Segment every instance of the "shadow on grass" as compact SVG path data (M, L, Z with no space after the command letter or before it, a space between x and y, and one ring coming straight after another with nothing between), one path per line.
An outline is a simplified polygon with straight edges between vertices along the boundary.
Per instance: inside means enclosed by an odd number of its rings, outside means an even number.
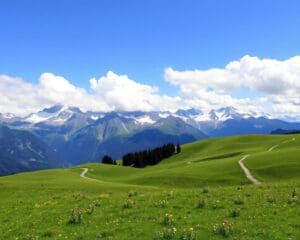
M220 155L216 155L214 156L208 157L201 159L193 161L194 162L200 162L204 161L215 160L229 158L241 155L242 154L244 153L242 152L231 152L233 153L228 153Z

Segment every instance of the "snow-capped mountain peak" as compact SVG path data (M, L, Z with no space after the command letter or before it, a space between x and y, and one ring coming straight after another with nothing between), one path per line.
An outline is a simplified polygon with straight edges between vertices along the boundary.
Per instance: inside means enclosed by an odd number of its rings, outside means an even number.
M219 120L219 118L215 110L211 110L208 114L209 116L210 117L207 119L212 120L214 121Z
M72 116L74 112L81 111L77 108L70 108L66 106L62 105L55 105L49 108L46 108L36 113L33 113L24 118L23 120L30 123L34 124L47 121L51 121L57 124L63 124L66 120Z
M238 113L236 109L232 107L225 107L216 110L212 110L210 111L210 115L212 120L221 121L225 121L229 119L237 118L241 118L243 116L239 113Z
M232 107L225 107L203 112L197 109L180 109L175 112L165 111L152 111L148 112L142 111L138 111L128 112L124 111L110 112L90 112L92 111L82 112L79 108L60 105L56 105L31 114L26 117L14 117L14 115L6 114L5 116L13 119L5 119L0 113L0 123L6 125L16 128L29 129L36 131L50 130L64 134L65 140L82 129L88 129L99 125L104 126L105 131L108 135L102 133L96 136L104 137L111 134L120 133L124 134L135 130L157 127L169 130L179 126L191 127L195 130L199 130L209 136L218 136L238 134L261 133L268 133L278 128L287 129L287 128L300 129L299 125L295 125L271 118L267 115L262 115L253 111L243 112ZM97 131L102 131L100 127Z
M228 120L228 119L239 118L243 117L235 108L231 107L225 107L223 108L217 109L213 109L208 112L204 113L200 110L195 109L181 110L177 110L173 115L180 118L185 121L191 122L193 121L198 123L201 122L220 122Z
M46 108L39 112L43 113L42 112L51 114L52 113L56 113L63 110L67 108L66 106L59 104L55 104L57 105L54 105L48 108Z
M226 121L230 119L245 119L258 116L255 112L242 113L232 107L225 107L217 109L213 109L208 112L202 112L201 110L193 108L189 109L180 109L175 112L164 111L142 112L144 111L126 112L106 112L108 113L100 112L83 112L77 107L71 107L58 104L53 106L31 114L23 118L17 118L26 126L39 126L42 124L49 126L58 127L62 126L70 121L77 126L79 126L93 122L101 121L105 121L108 119L119 118L128 119L128 121L132 121L132 124L141 125L145 126L154 124L161 119L165 119L169 117L173 117L181 119L186 123L204 131L204 128L214 128ZM0 116L3 122L13 121L11 120L4 120L3 114ZM8 114L5 116L15 119L13 114Z

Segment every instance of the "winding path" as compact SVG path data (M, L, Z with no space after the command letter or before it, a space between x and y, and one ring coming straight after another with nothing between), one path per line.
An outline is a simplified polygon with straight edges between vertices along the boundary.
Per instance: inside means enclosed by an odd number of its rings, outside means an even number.
M277 145L279 144L275 145L268 149L267 152L270 152L274 149L280 145Z
M244 160L248 157L250 156L248 155L246 155L242 157L239 161L240 162L238 162L241 168L244 172L246 176L249 180L249 182L250 180L253 184L258 185L262 183L254 177L251 173L249 169L244 165L243 160Z
M88 177L85 175L88 173L89 169L87 168L82 168L83 170L80 175L80 177L87 180L101 182L100 180Z
M83 170L81 174L80 173L80 177L85 178L85 179L88 177L85 176L88 171L88 168L82 168Z
M254 177L248 168L244 165L243 160L244 160L251 155L246 155L242 157L239 161L240 162L238 162L241 168L244 172L246 176L253 184L258 185L262 183ZM271 147L267 150L267 152L271 152L272 151L280 145L278 144L276 145L275 145ZM297 140L294 138L290 139L292 140L287 140L282 142L282 144L291 142Z
M284 143L288 143L296 140L296 138L292 138L291 140L287 140L282 142L284 145Z

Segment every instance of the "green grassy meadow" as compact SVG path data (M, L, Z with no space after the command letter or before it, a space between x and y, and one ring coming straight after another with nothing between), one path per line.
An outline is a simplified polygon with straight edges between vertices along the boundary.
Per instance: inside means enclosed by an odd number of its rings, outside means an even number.
M300 135L253 135L212 139L183 145L181 153L161 162L160 164L142 169L93 163L67 169L49 170L18 174L0 178L0 239L118 239L122 240L137 239L180 239L185 240L200 239L272 239L300 239ZM250 155L244 162L254 176L261 181L261 185L251 184L237 162L246 154ZM86 176L95 180L81 178L82 167L90 169ZM267 150L278 144L271 152Z

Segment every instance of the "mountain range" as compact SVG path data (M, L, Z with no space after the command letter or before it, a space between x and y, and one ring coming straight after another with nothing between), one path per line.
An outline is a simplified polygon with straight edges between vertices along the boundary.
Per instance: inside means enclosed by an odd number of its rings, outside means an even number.
M5 138L10 139L11 143L16 142L17 134L23 133L22 141L26 142L30 139L41 143L41 146L32 144L31 149L26 156L30 160L30 151L40 152L43 145L43 162L49 162L49 165L28 165L24 168L24 161L14 155L9 156L9 152L5 151L5 147L1 148L0 153L4 156L0 160L6 164L5 171L0 171L0 174L4 174L40 168L59 167L84 163L101 161L102 156L106 154L111 156L115 159L121 158L127 152L153 148L169 142L182 144L210 137L216 137L240 134L267 134L277 129L300 129L300 123L290 122L274 119L254 113L241 113L232 107L221 108L205 113L197 109L179 110L175 112L160 111L146 112L141 111L127 112L122 111L116 112L83 112L79 108L60 105L55 105L24 117L16 116L10 113L0 113L0 123L6 134L2 141L4 147L7 142ZM9 147L18 150L19 145L13 144ZM10 168L8 162L14 167Z

